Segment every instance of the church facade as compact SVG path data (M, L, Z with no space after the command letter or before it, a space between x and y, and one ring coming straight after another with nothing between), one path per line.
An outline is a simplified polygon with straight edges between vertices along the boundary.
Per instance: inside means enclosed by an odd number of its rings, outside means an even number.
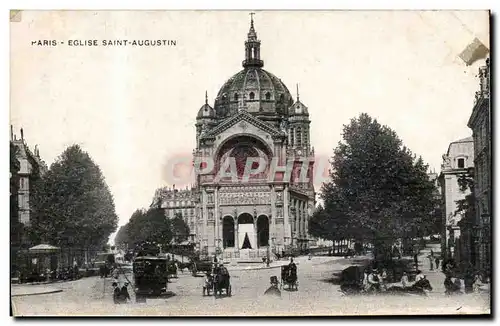
M196 147L192 154L196 179L192 195L196 205L193 237L201 252L210 255L221 255L226 259L248 259L264 257L268 249L279 252L292 248L305 249L309 244L308 222L315 205L315 191L313 185L314 150L310 143L310 122L308 108L300 101L298 91L295 101L286 86L278 77L263 69L264 63L260 55L260 45L252 19L245 46L243 68L224 83L211 106L206 95L205 104L199 109L196 120Z

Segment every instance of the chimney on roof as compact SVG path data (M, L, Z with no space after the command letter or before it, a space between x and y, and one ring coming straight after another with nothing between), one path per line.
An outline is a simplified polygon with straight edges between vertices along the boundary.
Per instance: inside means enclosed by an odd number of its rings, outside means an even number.
M24 141L23 127L22 129L21 127L20 132L21 136L21 140Z
M10 139L13 140L14 140L13 125L11 125L10 128Z

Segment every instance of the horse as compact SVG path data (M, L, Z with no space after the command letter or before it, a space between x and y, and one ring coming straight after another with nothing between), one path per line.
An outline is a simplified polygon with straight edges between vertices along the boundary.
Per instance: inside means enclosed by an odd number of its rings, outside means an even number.
M188 262L185 263L177 261L177 265L179 270L183 273L184 271L184 269L190 270L192 263Z
M217 294L222 295L222 290L225 289L227 297L232 295L231 290L230 280L230 276L226 268L222 266L215 275L213 285L214 293L215 297Z

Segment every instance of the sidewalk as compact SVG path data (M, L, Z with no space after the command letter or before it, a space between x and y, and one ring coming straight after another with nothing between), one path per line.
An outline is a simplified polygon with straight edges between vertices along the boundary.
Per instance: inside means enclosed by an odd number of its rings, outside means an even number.
M62 292L63 290L59 288L46 284L35 285L23 284L11 284L11 297L20 296L28 296L33 295L48 294Z
M287 259L286 260L272 261L268 267L263 263L243 264L229 265L231 264L225 264L229 271L242 271L268 269L280 268L281 266L285 266L289 264L291 260ZM308 264L317 265L339 260L344 258L341 257L333 257L313 256L310 261L308 256L300 256L294 258L294 263L298 266L301 264Z

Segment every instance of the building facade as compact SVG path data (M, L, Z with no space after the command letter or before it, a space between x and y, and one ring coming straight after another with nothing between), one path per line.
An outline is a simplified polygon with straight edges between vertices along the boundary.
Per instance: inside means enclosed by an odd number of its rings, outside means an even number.
M173 218L180 215L188 226L190 230L192 240L194 240L194 236L196 233L196 212L197 208L196 203L196 192L194 188L188 189L176 189L174 184L173 188L164 187L157 190L151 207L155 207L163 209L167 218Z
M277 77L263 68L264 62L261 58L261 43L258 39L252 18L244 50L243 68L224 83L211 106L205 93L205 102L198 111L196 119L196 147L193 152L193 162L196 173L195 186L188 191L189 202L195 204L188 207L195 213L189 224L194 233L194 240L202 253L222 255L224 259L248 259L264 257L268 250L279 251L294 248L308 248L308 221L315 206L315 195L313 180L314 151L310 143L310 122L308 108L299 100L298 87L295 101L285 84Z
M11 141L16 149L16 157L19 162L18 181L19 181L18 192L18 221L27 226L29 226L31 221L30 216L31 211L30 204L30 199L32 195L31 191L33 178L39 178L48 171L48 167L40 157L38 148L35 146L34 151L31 151L24 139L23 129L20 130L20 138L17 138L13 131L11 125Z
M455 213L458 208L457 201L463 200L471 191L461 191L458 182L459 177L463 175L469 175L469 171L474 165L474 145L472 137L468 137L450 143L448 149L447 153L443 155L443 161L439 178L439 183L441 188L442 200L443 223L444 227L441 237L442 241L442 253L445 257L460 260L459 254L460 250L457 249L458 240L461 236L459 223L464 216Z
M490 68L489 59L486 59L486 65L479 69L480 90L476 92L474 105L471 116L468 122L468 127L472 129L473 133L474 149L474 177L475 213L475 234L476 238L475 245L475 249L478 254L478 259L476 262L476 267L489 274L491 263L491 228L490 219L492 210L491 191L491 159L491 118L490 95Z

